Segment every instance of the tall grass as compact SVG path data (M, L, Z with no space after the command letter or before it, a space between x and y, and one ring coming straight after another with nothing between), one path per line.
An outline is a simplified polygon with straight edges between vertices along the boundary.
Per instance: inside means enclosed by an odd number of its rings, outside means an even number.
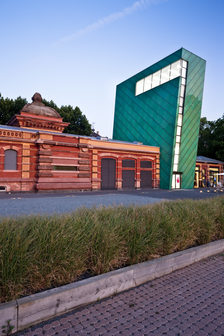
M187 200L172 202L166 202L155 205L139 207L124 207L93 209L89 210L83 209L68 215L46 217L40 216L31 216L14 219L0 219L0 303L49 288L72 282L87 272L93 275L109 271L124 266L140 262L215 240L224 238L224 197L219 197L213 199L197 201Z

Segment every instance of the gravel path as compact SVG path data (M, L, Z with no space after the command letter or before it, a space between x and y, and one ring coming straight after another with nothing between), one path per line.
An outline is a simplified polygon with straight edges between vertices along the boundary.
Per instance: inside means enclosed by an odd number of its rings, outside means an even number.
M95 207L123 205L142 205L156 203L163 200L159 198L153 198L144 196L124 194L111 194L107 194L99 195L101 194L83 195L67 195L55 197L55 196L28 198L18 196L0 200L0 216L16 216L20 215L43 214L48 214L46 215L65 213L71 212L81 207L85 207L90 208Z
M196 189L182 190L173 190L151 189L146 190L118 191L101 191L93 192L89 191L68 193L64 192L56 193L16 193L12 194L4 193L0 193L0 216L13 216L37 214L47 214L47 215L71 212L81 207L85 207L89 208L93 207L127 205L143 205L156 203L166 200L189 199L205 199L214 197L224 195L224 191L218 191L213 189L203 190Z

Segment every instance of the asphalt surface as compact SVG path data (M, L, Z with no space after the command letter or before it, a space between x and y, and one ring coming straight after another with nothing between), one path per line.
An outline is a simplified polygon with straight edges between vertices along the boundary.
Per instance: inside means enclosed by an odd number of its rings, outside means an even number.
M16 334L18 336L32 336L49 335L70 336L74 335L111 336L121 335L134 336L141 336L145 335L158 336L164 335L173 336L224 336L224 254L212 257L202 261L140 286L104 300L70 312Z
M220 195L224 195L224 192L212 189L174 190L148 189L150 190L114 191L81 192L61 193L11 193L0 193L0 217L13 216L30 215L34 214L39 215L49 215L67 213L74 211L82 207L93 208L91 207L114 206L123 205L127 206L134 205L143 205L157 203L165 200L188 199L203 199L213 197Z

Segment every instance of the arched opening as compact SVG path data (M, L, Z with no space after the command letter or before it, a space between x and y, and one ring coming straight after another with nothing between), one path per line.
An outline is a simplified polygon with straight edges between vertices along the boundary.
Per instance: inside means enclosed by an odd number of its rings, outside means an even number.
M116 160L111 158L103 158L101 161L101 188L104 189L115 189L116 187Z

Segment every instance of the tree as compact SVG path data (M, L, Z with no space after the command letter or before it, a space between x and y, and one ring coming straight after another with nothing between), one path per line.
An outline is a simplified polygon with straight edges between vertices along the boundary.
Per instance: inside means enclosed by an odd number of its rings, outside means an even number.
M198 154L201 155L206 156L210 156L209 153L210 153L211 145L211 122L208 121L206 117L202 117L200 121L199 139L198 144Z
M14 100L13 99L5 98L2 97L1 92L0 94L0 124L7 124L7 123L14 115L20 111L25 104L27 104L27 100L24 98L19 97Z
M43 103L47 106L54 108L61 116L65 122L69 122L70 124L65 130L64 132L74 134L81 135L85 135L89 136L91 133L91 125L86 117L77 106L74 108L70 105L61 106L60 109L52 100L50 101L43 99ZM7 98L3 98L0 93L0 124L5 124L16 114L20 111L25 104L27 104L27 99L19 97L14 100Z
M43 103L47 106L54 108L61 116L65 122L69 122L70 124L65 130L64 132L67 133L81 135L88 135L88 137L91 133L91 126L88 120L85 115L81 112L80 108L76 106L74 109L71 105L69 105L61 106L61 108L57 108L59 107L51 100L52 101L43 100Z
M61 106L60 113L63 118L63 120L70 123L70 124L65 130L65 132L80 135L90 135L91 133L91 126L87 119L85 115L83 115L80 109L76 105L75 109L70 105L66 106Z
M224 113L222 117L222 118L217 119L215 123L214 122L213 133L213 149L215 156L215 158L224 162Z
M208 121L207 118L201 118L200 128L199 135L198 151L198 155L202 155L208 157L220 160L220 161L224 161L224 115L220 118L215 121Z

